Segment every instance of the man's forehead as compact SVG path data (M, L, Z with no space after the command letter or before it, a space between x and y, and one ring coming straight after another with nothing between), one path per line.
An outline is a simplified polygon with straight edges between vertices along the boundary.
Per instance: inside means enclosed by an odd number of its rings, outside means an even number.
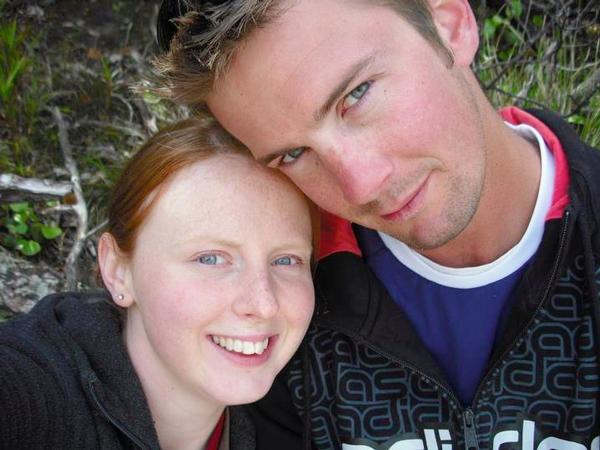
M307 66L314 70L313 65L325 67L336 63L338 55L329 52L334 51L340 52L357 50L362 41L369 39L378 28L378 24L371 21L379 15L388 14L398 17L392 9L362 2L345 0L297 0L292 2L269 23L254 30L243 41L233 56L228 72L232 72L234 76L240 72L244 77L258 78L267 82L282 82L281 75L286 74L294 83L293 77L296 72L304 75L302 69ZM355 39L357 29L362 29L365 33L357 43ZM369 21L364 13L368 14Z
M391 15L397 20L398 16L388 8L367 6L362 2L338 0L300 0L295 2L271 23L252 32L235 53L227 71L210 97L208 103L214 114L225 127L255 152L257 144L250 136L252 129L271 130L277 138L276 146L293 145L295 137L291 131L303 126L314 125L315 112L354 67L380 53L379 48L386 43L385 30L379 31L379 23L385 20L382 16ZM254 136L263 143L274 140L269 136ZM279 149L266 148L265 152ZM277 123L273 123L273 117L277 118Z

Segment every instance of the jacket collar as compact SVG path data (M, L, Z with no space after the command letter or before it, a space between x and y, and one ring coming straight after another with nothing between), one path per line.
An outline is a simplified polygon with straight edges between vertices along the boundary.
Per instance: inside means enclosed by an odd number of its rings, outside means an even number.
M568 161L569 173L569 196L577 206L582 205L586 211L585 218L593 234L598 236L598 217L600 210L600 183L590 181L597 179L600 168L600 151L584 143L570 125L558 115L549 111L532 109L527 111L546 125L561 143Z
M58 294L53 303L53 315L60 328L68 338L64 342L68 346L81 381L83 389L91 403L109 420L115 425L119 424L126 429L129 437L133 437L146 448L159 449L158 440L149 408L141 385L130 360L121 335L121 319L118 310L104 293L90 294Z

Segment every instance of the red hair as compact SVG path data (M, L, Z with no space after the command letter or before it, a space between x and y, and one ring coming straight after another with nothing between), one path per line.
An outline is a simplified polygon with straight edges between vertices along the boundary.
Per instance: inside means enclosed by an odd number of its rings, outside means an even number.
M203 116L182 121L163 129L147 141L126 164L113 190L108 210L108 231L114 238L120 250L127 255L131 255L140 226L144 221L160 193L160 188L181 169L214 155L229 154L250 155L243 145L230 135L211 117Z
M163 129L147 141L126 164L113 190L108 209L108 227L106 231L112 235L120 251L126 256L130 256L135 246L136 238L142 224L161 193L161 189L178 171L195 163L217 155L239 155L253 159L246 147L224 130L212 116L204 115L182 121ZM313 239L313 256L318 249L319 230L319 222L317 209L311 201L298 191L305 199L309 207L311 219Z

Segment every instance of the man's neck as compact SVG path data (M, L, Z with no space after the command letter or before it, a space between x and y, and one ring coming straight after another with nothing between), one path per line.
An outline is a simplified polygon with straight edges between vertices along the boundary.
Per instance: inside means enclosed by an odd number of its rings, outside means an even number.
M468 226L454 239L440 247L430 250L419 251L424 256L440 264L450 267L469 267L482 265L492 262L507 252L521 240L528 226L534 210L538 193L541 174L540 154L536 146L506 126L498 115L491 108L485 111L488 120L484 123L487 159L484 189L476 212Z

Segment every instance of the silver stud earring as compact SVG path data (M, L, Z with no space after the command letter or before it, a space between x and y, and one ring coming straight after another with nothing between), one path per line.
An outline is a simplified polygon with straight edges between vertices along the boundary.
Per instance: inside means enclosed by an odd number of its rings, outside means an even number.
M122 294L118 294L117 299L120 301L124 300L124 295Z

